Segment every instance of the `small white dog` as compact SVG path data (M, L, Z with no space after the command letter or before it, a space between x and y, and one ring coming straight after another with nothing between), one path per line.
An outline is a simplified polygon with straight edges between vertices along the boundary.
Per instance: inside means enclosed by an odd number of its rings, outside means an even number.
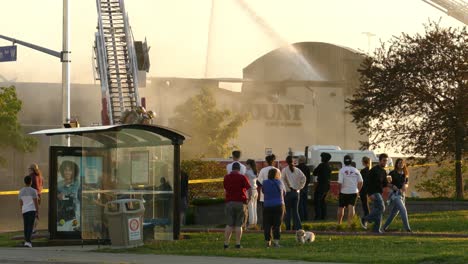
M303 244L307 242L314 242L315 240L315 235L313 232L305 231L302 229L296 231L296 241Z

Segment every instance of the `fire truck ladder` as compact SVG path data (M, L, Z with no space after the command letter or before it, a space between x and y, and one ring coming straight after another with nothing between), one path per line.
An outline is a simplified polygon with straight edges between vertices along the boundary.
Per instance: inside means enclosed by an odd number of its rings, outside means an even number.
M463 0L423 0L423 1L432 6L452 17L460 21L466 25L468 25L468 3Z
M98 15L98 32L95 33L95 42L94 51L97 69L97 74L96 79L101 81L102 105L102 122L104 125L120 123L122 114L126 110L134 110L140 105L138 91L138 82L137 78L138 72L134 43L125 9L123 0L96 0Z

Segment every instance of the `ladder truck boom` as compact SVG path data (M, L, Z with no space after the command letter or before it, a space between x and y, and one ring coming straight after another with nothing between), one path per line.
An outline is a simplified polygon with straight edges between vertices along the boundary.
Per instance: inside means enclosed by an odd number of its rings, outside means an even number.
M468 25L468 3L463 0L422 0L426 3L441 11L467 25Z
M134 42L129 22L128 15L125 10L124 0L96 0L98 16L98 21L97 32L95 33L94 54L96 62L97 74L97 78L101 84L102 106L101 116L103 125L124 123L124 117L130 112L141 111L140 99L138 92L138 70L149 70L148 48L145 42ZM135 44L139 44L140 57L136 53Z

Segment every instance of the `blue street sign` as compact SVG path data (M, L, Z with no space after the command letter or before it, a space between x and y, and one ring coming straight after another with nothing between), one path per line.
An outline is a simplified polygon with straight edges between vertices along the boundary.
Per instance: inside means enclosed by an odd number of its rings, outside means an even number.
M8 46L0 47L0 62L15 61L16 61L17 57L17 46L13 45L14 46Z

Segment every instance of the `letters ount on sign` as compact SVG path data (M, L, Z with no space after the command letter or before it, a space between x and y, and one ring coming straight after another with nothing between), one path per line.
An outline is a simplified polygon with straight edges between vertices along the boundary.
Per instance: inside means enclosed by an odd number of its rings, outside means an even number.
M259 103L255 104L247 103L243 103L245 104L234 105L232 109L236 109L236 112L249 113L253 121L254 120L262 120L266 121L266 126L302 126L302 113L304 109L304 105L300 104L277 104Z

